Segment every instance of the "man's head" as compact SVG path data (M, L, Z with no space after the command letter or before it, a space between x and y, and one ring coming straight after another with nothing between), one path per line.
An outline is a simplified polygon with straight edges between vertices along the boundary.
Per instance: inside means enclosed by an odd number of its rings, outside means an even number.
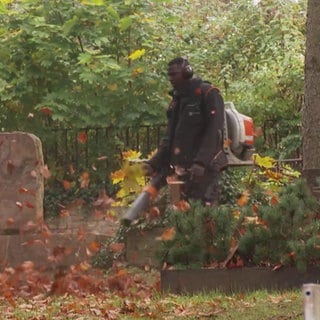
M193 75L193 71L191 66L189 64L188 60L182 57L179 57L172 60L168 63L168 77L171 84L174 89L178 89L182 87L191 79Z

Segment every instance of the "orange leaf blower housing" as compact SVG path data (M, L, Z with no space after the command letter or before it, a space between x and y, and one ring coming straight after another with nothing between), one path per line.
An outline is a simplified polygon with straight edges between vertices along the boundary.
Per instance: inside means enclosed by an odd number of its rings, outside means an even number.
M248 116L242 114L238 112L232 102L225 102L225 115L224 138L224 150L227 155L229 165L243 165L252 163L252 155L255 151L254 146L254 123L252 118Z

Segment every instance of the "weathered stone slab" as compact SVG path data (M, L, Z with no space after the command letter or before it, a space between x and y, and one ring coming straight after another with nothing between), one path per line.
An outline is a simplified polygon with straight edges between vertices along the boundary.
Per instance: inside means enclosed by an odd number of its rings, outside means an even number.
M319 283L320 279L320 267L316 267L308 268L304 273L293 267L284 267L274 271L269 268L247 268L225 269L205 269L183 270L161 270L161 290L177 294L191 294L203 292L217 291L226 293L241 292L260 290L283 290L295 288L301 288L304 283Z
M13 132L11 133L0 133L0 231L7 229L20 229L29 221L35 221L43 218L43 195L44 191L42 171L44 165L43 160L41 140L32 134L20 132Z

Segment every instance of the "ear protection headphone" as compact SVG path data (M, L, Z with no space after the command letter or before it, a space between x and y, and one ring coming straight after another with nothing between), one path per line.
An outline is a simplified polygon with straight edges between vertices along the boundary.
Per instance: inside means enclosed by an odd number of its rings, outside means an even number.
M185 79L189 79L192 78L193 74L193 70L192 66L191 66L186 58L183 58L182 69L182 75Z

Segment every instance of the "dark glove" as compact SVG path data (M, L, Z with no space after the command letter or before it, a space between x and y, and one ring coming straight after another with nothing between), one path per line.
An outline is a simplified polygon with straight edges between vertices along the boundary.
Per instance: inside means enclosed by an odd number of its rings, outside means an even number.
M190 179L196 181L201 177L203 176L205 172L205 168L202 165L195 163L189 168L190 175Z
M142 170L144 175L149 176L153 175L154 171L153 167L148 163L146 162L145 161L142 165Z

